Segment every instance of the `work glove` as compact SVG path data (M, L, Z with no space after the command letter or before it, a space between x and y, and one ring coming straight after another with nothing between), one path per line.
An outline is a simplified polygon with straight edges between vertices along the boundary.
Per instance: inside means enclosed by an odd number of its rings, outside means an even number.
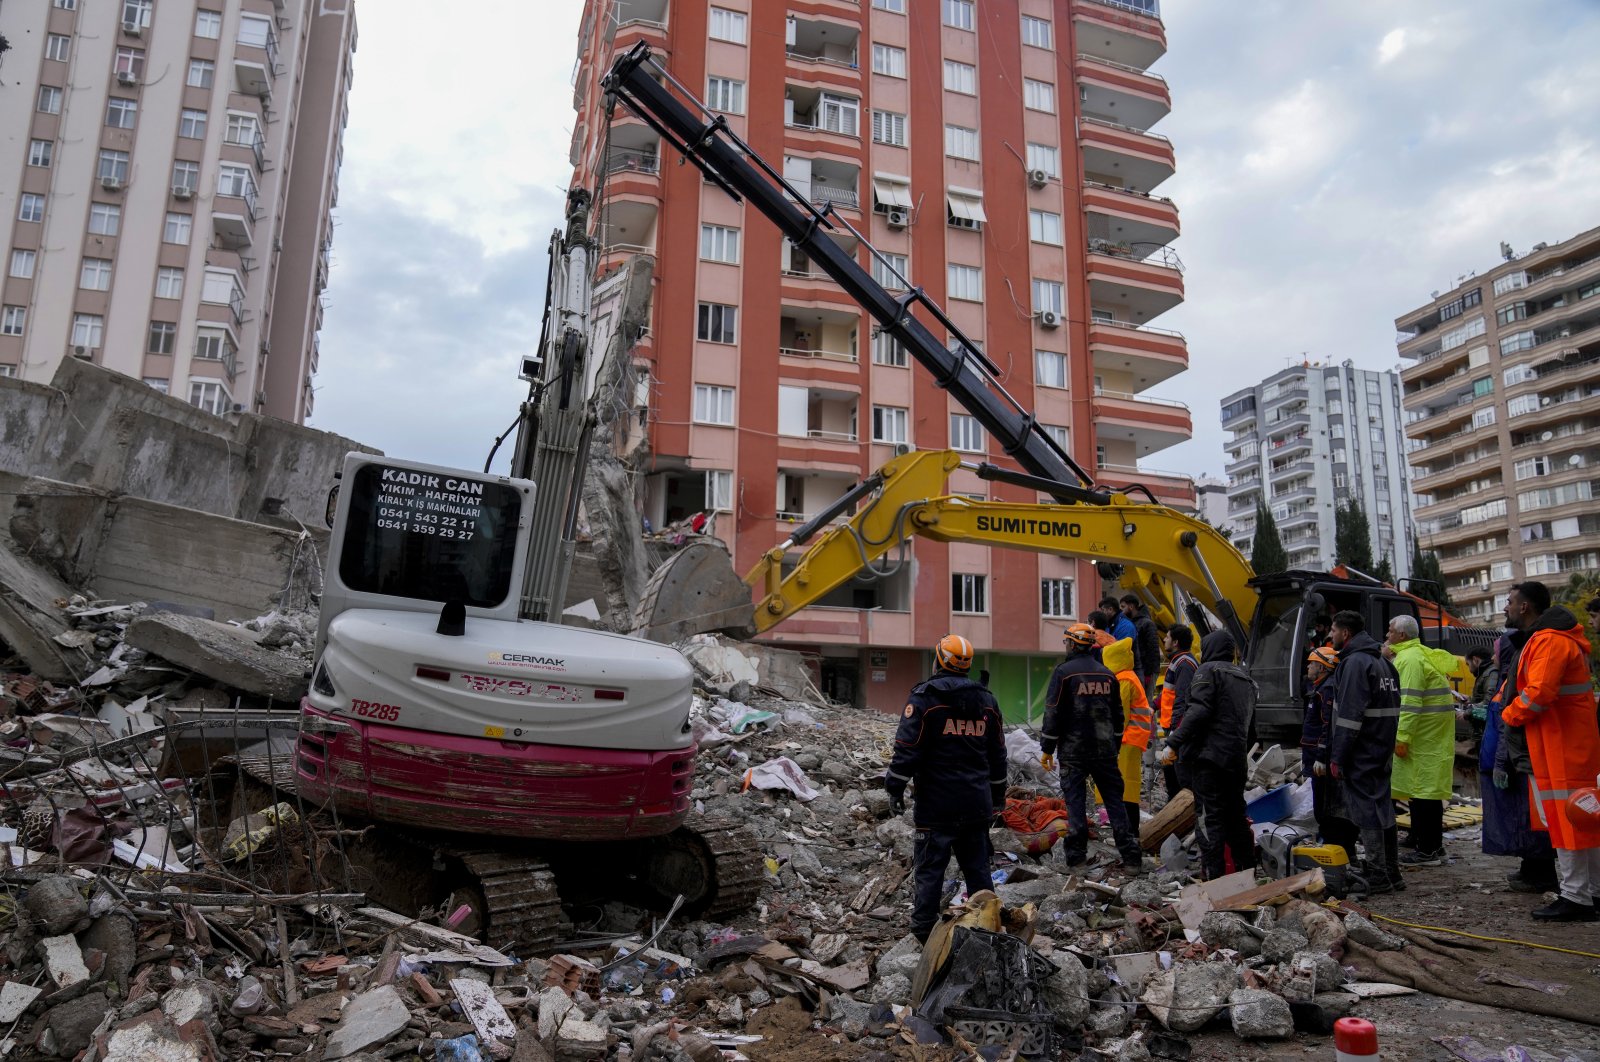
M1157 759L1158 763L1163 766L1170 766L1176 763L1177 759L1177 749L1170 745L1163 749Z
M1469 717L1475 722L1481 723L1486 722L1487 714L1486 706L1480 704L1472 707L1468 713Z
M1315 777L1321 778L1329 776L1329 765L1319 761L1312 764L1312 772Z
M1052 753L1048 752L1042 752L1040 758L1040 763L1041 767L1046 773L1055 770L1055 761Z
M1502 790L1509 790L1510 782L1509 772L1502 768L1496 767L1492 774L1493 783L1496 788Z
M1337 781L1343 777L1343 772L1337 763L1331 763L1327 765L1330 776Z
M1404 742L1397 742L1394 751L1395 756L1401 758L1407 758L1409 755L1409 744Z
M896 816L902 815L906 809L905 794L905 782L886 776L884 780L884 788L889 797L891 813Z

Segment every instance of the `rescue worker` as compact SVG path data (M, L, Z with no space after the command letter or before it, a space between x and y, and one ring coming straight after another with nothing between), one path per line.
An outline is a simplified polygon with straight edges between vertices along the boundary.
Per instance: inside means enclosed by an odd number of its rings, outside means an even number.
M1477 647L1470 650L1466 656L1467 663L1474 677L1474 682L1471 703L1475 705L1485 705L1493 697L1501 683L1500 671L1494 660L1494 653L1487 649Z
M899 723L893 756L883 782L895 814L904 812L906 786L915 781L914 900L910 931L924 943L938 918L945 872L954 853L970 895L992 887L988 830L994 812L1004 807L1007 771L1002 720L996 700L989 690L968 676L974 653L971 641L953 633L940 640L934 651L936 669L931 678L913 687Z
M1306 666L1307 694L1301 741L1303 774L1311 779L1314 813L1320 835L1325 842L1344 848L1351 866L1356 865L1359 832L1350 821L1341 815L1336 784L1329 773L1331 733L1333 726L1333 674L1338 662L1338 653L1328 646L1318 646L1308 654Z
M1137 632L1133 622L1120 611L1119 601L1116 597L1108 595L1099 602L1098 609L1106 615L1110 623L1109 628L1114 640L1136 637Z
M1379 644L1366 630L1361 613L1347 610L1335 614L1330 635L1339 658L1334 675L1334 715L1328 762L1330 775L1339 783L1337 792L1346 816L1358 829L1366 857L1363 872L1371 895L1405 890L1398 859L1398 837L1391 794L1391 771L1400 712L1398 675L1392 665L1382 657Z
M1409 801L1411 822L1408 846L1413 849L1400 858L1401 867L1438 865L1443 862L1443 809L1451 797L1455 746L1455 703L1448 677L1457 667L1456 657L1446 650L1422 645L1417 620L1408 614L1392 617L1385 636L1400 683L1400 709L1390 790L1394 798Z
M1504 704L1518 695L1515 679L1517 658L1528 637L1527 633L1511 626L1495 643L1495 668L1502 681L1485 706L1485 727L1479 753L1483 807L1482 850L1488 855L1518 856L1520 866L1506 877L1508 887L1515 892L1540 894L1558 889L1555 855L1546 830L1535 829L1528 798L1532 769L1524 728L1507 726L1501 720Z
M1218 629L1203 637L1201 661L1189 686L1188 705L1180 725L1170 735L1161 759L1167 764L1180 761L1186 765L1198 809L1197 829L1201 852L1201 868L1205 880L1213 880L1226 874L1226 854L1231 853L1236 871L1256 866L1254 837L1246 812L1244 797L1248 776L1247 741L1256 698L1256 685L1245 670L1235 663L1235 644L1230 633Z
M1096 610L1089 613L1087 621L1095 630L1096 648L1103 651L1105 647L1111 645L1116 640L1110 632L1111 619L1104 611Z
M1532 580L1513 586L1506 610L1508 620L1530 635L1517 661L1516 683L1520 693L1503 707L1502 722L1525 730L1533 773L1530 796L1535 826L1547 830L1556 853L1559 895L1553 903L1532 912L1533 918L1545 921L1600 921L1600 826L1575 821L1568 813L1567 800L1575 790L1595 785L1600 772L1600 728L1597 724L1595 697L1589 671L1590 645L1574 615L1562 606L1551 607L1548 587Z
M1142 758L1154 732L1154 714L1145 695L1140 678L1133 670L1133 642L1125 638L1102 649L1102 661L1117 679L1124 723L1118 760L1123 783L1122 797L1130 827L1137 834L1141 819Z
M1041 736L1041 764L1047 772L1054 768L1054 755L1059 747L1062 759L1061 780L1068 816L1068 831L1062 843L1067 865L1081 865L1087 859L1087 784L1091 779L1099 791L1123 866L1134 874L1142 872L1142 855L1136 833L1130 828L1123 800L1123 780L1117 765L1124 725L1115 676L1095 655L1094 629L1087 624L1071 624L1062 635L1068 658L1054 669L1048 689Z
M1187 707L1189 690L1198 662L1192 654L1193 632L1189 627L1175 625L1166 633L1165 646L1169 662L1164 678L1160 700L1159 726L1164 737L1180 725ZM1168 800L1174 799L1181 789L1188 788L1185 769L1180 765L1175 763L1162 768Z
M1156 675L1160 666L1161 636L1146 606L1136 595L1129 593L1120 598L1120 609L1123 616L1134 625L1135 633L1135 669L1141 678L1147 697L1154 696Z

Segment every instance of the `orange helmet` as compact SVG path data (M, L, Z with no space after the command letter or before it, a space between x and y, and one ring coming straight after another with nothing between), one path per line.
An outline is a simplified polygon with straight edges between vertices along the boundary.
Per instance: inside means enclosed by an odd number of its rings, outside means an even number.
M1566 802L1567 816L1576 827L1591 829L1600 828L1600 787L1585 787L1575 790Z
M1323 646L1313 649L1308 655L1307 664L1318 664L1331 670L1338 664L1338 652L1330 647Z
M1096 631L1091 625L1084 623L1075 623L1068 625L1063 634L1063 644L1068 645L1074 645L1084 648L1092 648L1096 643Z
M936 664L940 669L953 672L964 673L970 669L974 653L972 643L964 637L950 633L940 640L934 651Z

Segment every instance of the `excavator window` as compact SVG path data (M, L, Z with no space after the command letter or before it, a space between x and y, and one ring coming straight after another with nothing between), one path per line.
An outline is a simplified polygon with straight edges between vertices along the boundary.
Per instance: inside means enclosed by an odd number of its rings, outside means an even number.
M1300 702L1300 663L1305 655L1301 651L1309 621L1305 619L1306 608L1301 593L1295 591L1263 596L1256 614L1247 664L1251 676L1258 685L1258 716L1278 709L1274 706L1298 706ZM1284 719L1258 718L1258 729L1273 724L1299 726L1302 714L1298 707L1283 709Z

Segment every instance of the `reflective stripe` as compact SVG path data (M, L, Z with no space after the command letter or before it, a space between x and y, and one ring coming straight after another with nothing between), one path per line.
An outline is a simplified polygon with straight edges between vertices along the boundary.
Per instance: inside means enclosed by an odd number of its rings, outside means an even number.
M897 773L891 769L887 771L888 777L898 780L910 782L914 779Z
M1542 800L1565 800L1571 797L1574 790L1570 789L1563 789L1561 790L1539 791L1539 798Z
M1356 730L1360 729L1362 725L1361 721L1343 718L1339 718L1335 724L1338 727Z
M1403 706L1397 711L1401 712L1415 714L1423 714L1438 713L1455 710L1454 704L1445 704L1443 705L1411 706Z
M1406 709L1396 708L1385 708L1381 709L1368 709L1364 714L1364 718L1386 718L1397 717Z
M1533 712L1543 712L1547 706L1533 701L1526 692L1522 692L1518 698L1518 702L1522 704Z
M1451 692L1448 687L1434 687L1436 688L1424 689L1401 688L1400 692L1402 696L1411 696L1424 698L1438 696L1448 696Z
M1558 695L1562 696L1593 692L1593 687L1591 683L1582 683L1580 684L1572 684L1561 686L1558 690Z
M1529 784L1532 796L1531 805L1541 825L1548 827L1548 822L1543 810L1543 799L1540 793L1536 782L1530 779Z

